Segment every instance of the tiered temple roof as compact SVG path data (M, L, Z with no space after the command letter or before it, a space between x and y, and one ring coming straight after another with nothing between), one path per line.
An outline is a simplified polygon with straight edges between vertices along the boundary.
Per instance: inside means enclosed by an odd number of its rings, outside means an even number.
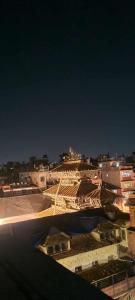
M50 171L55 172L78 171L91 170L95 170L98 168L94 166L87 162L87 159L81 158L83 157L79 154L73 151L71 147L70 146L69 152L65 158L63 163L59 165Z
M81 180L81 181L71 185L65 185L61 183L53 186L45 191L44 194L50 196L50 197L54 197L57 193L57 197L74 198L72 199L86 197L84 198L95 200L95 201L99 200L99 206L104 205L107 203L113 203L114 199L118 196L117 195L106 189L102 187L98 187L98 186L93 184L88 181L85 181Z
M57 184L48 189L44 192L44 194L49 195L54 195L57 193L57 189L58 190L58 194L59 196L68 197L76 198L79 197L86 195L96 189L97 189L97 186L93 184L86 182L81 181L71 185L65 185L61 183L60 186ZM58 189L59 188L59 191Z
M82 161L81 159L80 161L76 162L78 161L67 161L62 164L61 164L55 168L50 171L54 172L61 172L76 171L94 170L97 170L97 167L94 166Z

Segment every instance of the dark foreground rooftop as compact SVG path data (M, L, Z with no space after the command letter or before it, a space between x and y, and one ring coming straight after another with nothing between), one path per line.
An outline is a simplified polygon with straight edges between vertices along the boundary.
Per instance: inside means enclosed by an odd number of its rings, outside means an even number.
M56 218L45 218L38 220L31 221L8 225L1 226L0 235L1 242L0 251L0 278L1 286L0 295L2 300L9 299L60 299L58 300L68 299L73 300L78 299L94 299L99 300L111 299L105 295L96 288L78 276L67 270L57 263L51 257L47 256L36 250L35 245L33 242L33 236L36 235L36 239L39 232L48 230L48 227L54 225L56 226L65 220L66 216L60 216ZM70 224L72 217L68 216ZM75 213L73 216L73 221L75 218Z

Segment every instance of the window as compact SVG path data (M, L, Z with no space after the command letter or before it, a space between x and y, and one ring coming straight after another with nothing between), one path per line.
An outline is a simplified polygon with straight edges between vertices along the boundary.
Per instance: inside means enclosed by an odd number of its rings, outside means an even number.
M41 182L44 182L45 181L45 177L43 176L41 176L40 179Z
M47 250L47 254L52 255L53 253L53 247L52 246L48 246Z
M75 272L78 273L82 271L82 266L77 266L79 267L75 267Z
M122 240L126 240L126 237L125 230L121 230L121 234Z
M112 260L113 260L113 255L109 255L111 256L108 256L108 262Z
M122 171L121 174L123 177L128 177L132 175L130 171Z
M98 261L94 261L93 263L92 261L92 267L95 266L99 265L98 264Z
M62 251L68 250L67 249L67 244L66 243L62 243L61 246Z
M60 246L61 245L57 244L55 246L55 250L56 254L58 252L60 252Z

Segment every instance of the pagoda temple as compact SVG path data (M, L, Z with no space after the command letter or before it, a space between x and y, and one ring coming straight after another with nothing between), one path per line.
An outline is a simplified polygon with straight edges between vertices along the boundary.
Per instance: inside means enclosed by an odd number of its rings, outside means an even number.
M90 182L94 184L101 184L101 170L100 170L95 166L93 166L90 162L90 161L80 154L73 151L71 147L69 149L69 153L64 157L63 158L63 162L56 167L54 169L50 170L50 180L55 181L53 182L58 181L65 178L67 181L69 178L69 182L77 178L77 179L82 178L89 178Z

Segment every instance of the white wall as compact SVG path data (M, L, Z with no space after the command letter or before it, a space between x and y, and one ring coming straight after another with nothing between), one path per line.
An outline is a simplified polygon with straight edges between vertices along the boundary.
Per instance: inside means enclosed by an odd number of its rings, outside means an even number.
M75 272L75 268L79 266L82 266L82 270L85 269L89 268L92 266L92 262L97 261L98 261L99 264L107 263L108 261L108 256L113 256L113 259L118 259L118 254L117 245L115 244L116 245L111 245L100 248L90 251L82 253L80 253L76 255L67 257L62 259L58 259L57 261L65 267L73 272Z

